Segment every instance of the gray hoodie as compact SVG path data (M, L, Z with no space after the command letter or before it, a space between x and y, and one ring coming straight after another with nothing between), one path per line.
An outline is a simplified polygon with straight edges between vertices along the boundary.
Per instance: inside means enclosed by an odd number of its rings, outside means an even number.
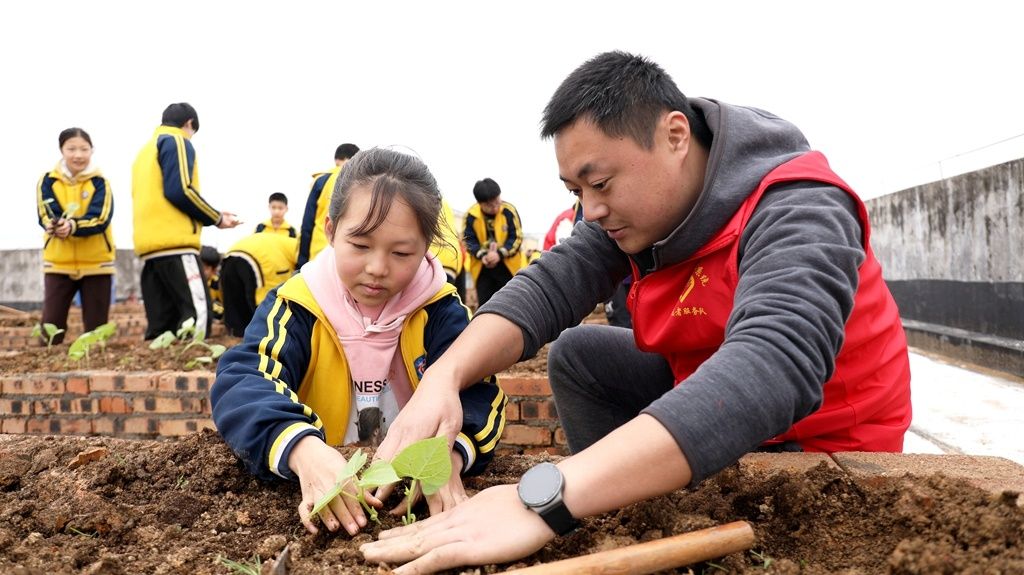
M725 467L766 440L785 431L821 406L823 384L831 377L857 287L858 269L865 256L855 201L845 191L819 182L797 182L774 186L763 195L740 239L738 284L722 347L692 375L645 409L672 433L693 470L693 485ZM734 214L769 171L809 150L809 145L795 126L767 112L696 98L689 101L706 119L713 136L703 189L691 213L665 238L632 258L643 275L683 261L705 244ZM571 236L517 275L482 308L479 313L495 313L517 324L523 331L525 360L567 328L576 325L607 297L630 271L629 259L596 223L579 223Z

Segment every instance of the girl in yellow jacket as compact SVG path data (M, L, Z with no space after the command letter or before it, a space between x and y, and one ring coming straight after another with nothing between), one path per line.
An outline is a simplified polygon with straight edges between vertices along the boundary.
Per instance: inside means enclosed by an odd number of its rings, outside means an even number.
M110 224L113 211L113 196L107 181L91 163L93 148L90 136L80 128L69 128L60 133L59 142L62 158L53 170L43 175L36 188L38 224L44 229L44 303L42 321L66 330L69 307L75 294L80 291L84 329L91 330L107 322L111 302L112 278L114 272L115 250ZM56 344L64 339L62 333L53 339Z
M373 149L357 153L341 174L328 209L326 233L330 243L295 275L265 297L245 331L244 341L222 356L210 397L216 428L250 471L261 477L298 480L302 491L299 518L315 534L310 515L314 503L332 488L347 461L333 446L365 443L375 447L415 393L424 371L437 360L468 324L469 314L457 296L439 260L428 249L439 233L440 194L434 177L419 159L390 150ZM463 426L452 442L452 475L447 485L427 500L432 514L465 500L461 475L479 473L492 458L504 426L506 398L492 375L460 391ZM338 496L319 515L331 531L342 527L352 535L367 524L364 512L355 498ZM382 503L368 492L365 499L376 507Z

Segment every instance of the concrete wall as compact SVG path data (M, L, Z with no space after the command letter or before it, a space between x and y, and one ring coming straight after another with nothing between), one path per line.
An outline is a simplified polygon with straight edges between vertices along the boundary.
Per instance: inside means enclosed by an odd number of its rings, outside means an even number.
M26 310L41 309L43 298L42 249L19 249L0 251L0 304ZM131 249L118 249L115 257L116 273L114 281L117 301L124 301L133 297L140 298L139 278L141 274L142 264Z
M1024 376L1024 158L881 197L867 201L872 227L871 244L883 267L884 276L898 303L911 343Z

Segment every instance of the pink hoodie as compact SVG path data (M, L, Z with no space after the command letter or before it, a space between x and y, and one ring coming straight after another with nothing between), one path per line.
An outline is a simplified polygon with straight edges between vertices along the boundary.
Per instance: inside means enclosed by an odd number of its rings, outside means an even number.
M376 320L363 316L352 296L338 276L333 247L327 246L312 260L302 267L301 272L314 298L332 326L348 362L353 390L353 409L344 443L348 444L355 441L379 441L386 433L387 427L411 396L413 389L400 353L396 353L403 323L407 316L417 310L439 290L446 281L446 274L438 260L428 255L424 258L408 286L386 302ZM378 408L378 412L359 413L365 409Z

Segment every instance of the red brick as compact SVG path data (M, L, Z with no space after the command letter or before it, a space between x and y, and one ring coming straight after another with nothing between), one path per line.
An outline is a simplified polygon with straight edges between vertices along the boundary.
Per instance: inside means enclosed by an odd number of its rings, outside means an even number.
M517 425L506 425L501 440L502 443L522 445L547 446L551 444L551 431L543 427L535 427L524 425Z
M203 409L201 398L195 397L167 396L146 396L144 397L135 397L132 401L132 408L133 412L142 413L140 412L159 414L203 413Z
M115 425L115 419L108 417L102 417L92 420L92 432L96 434L110 436L118 434Z
M0 376L0 395L4 396L19 395L23 393L21 387L21 378L17 376Z
M208 394L215 377L215 373L207 371L195 371L193 372L167 372L160 375L158 385L159 392L187 392Z
M117 372L111 371L97 371L90 374L90 390L93 392L111 392L115 391L114 378L119 375Z
M92 398L72 397L62 397L62 398L39 400L35 401L33 405L33 413L38 414L70 414L91 413L95 411L94 401Z
M553 401L549 400L545 401L526 401L520 402L520 413L523 420L557 420L557 414Z
M551 396L551 389L547 378L506 378L504 377L499 379L499 385L508 396Z
M99 413L111 413L124 414L133 412L132 406L126 398L121 396L107 396L98 398L98 409Z
M92 434L92 427L91 420L82 418L66 418L60 420L60 432L63 434Z
M11 434L24 434L26 430L27 417L4 417L0 422L0 433Z
M64 387L64 380L58 377L47 376L36 374L25 377L16 377L4 378L2 386L2 391L3 395L44 395L63 394L65 390Z
M26 426L26 433L45 434L56 434L60 433L60 422L58 418L54 417L33 417L28 419Z
M162 372L133 372L123 373L111 371L97 373L92 374L91 389L95 392L153 392L157 387L157 379Z
M0 415L6 416L10 415L17 416L27 416L32 415L33 409L33 401L19 398L11 399L0 399Z
M123 432L127 434L150 435L156 435L159 431L159 422L156 418L144 417L128 417L123 420Z
M554 441L555 445L563 446L567 446L567 438L564 431L561 427L557 427L554 432Z
M520 418L520 411L518 403L508 402L510 403L506 404L505 415L506 421L518 421Z
M187 435L202 429L214 429L213 421L206 419L174 419L172 420L161 420L158 425L160 435L165 436L178 436Z
M72 376L67 379L65 387L67 392L69 393L81 395L88 395L90 391L89 380L87 377L79 376Z

